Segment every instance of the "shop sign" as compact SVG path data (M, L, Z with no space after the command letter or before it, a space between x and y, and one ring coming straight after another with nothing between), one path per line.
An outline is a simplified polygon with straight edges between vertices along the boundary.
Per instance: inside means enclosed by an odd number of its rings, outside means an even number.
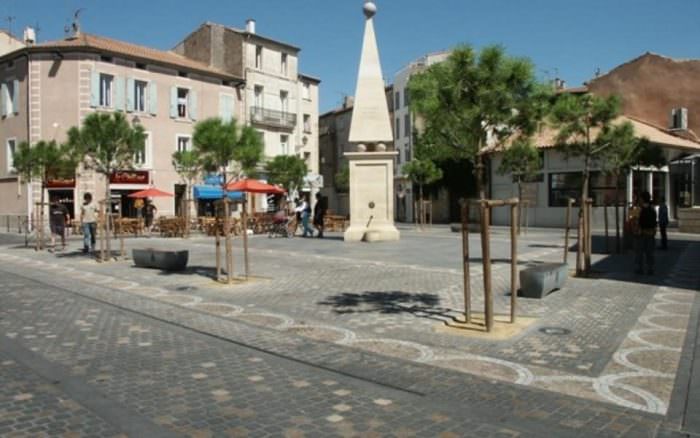
M141 184L145 185L149 184L149 171L138 171L118 171L112 174L110 178L110 184Z
M76 180L73 176L72 178L49 178L47 181L47 188L71 188L75 187Z

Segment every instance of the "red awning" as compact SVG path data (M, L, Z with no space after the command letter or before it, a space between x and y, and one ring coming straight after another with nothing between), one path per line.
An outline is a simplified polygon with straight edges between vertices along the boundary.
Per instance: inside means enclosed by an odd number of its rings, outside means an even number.
M172 197L173 194L162 191L154 187L148 189L136 192L127 196L130 198L141 198L162 197Z
M228 184L226 187L227 191L233 191L253 193L283 194L287 192L285 190L277 186L272 185L253 179L243 179Z

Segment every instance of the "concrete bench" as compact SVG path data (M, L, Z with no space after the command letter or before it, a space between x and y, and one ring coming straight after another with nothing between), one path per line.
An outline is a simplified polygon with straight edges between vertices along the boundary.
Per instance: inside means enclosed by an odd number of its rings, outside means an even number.
M185 270L188 262L188 255L189 251L185 250L181 251L171 251L148 248L149 249L133 249L132 254L134 262L137 267L159 269L167 271L180 271Z
M535 298L540 299L557 289L561 289L564 285L568 276L568 265L563 263L548 263L524 269L520 271L520 295L527 298Z

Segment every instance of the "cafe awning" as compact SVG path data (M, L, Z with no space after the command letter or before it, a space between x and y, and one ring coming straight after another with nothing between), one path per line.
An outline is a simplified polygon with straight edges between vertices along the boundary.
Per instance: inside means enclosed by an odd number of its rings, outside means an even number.
M193 187L193 195L195 199L200 200L217 200L223 198L223 191L220 186L208 185L197 185ZM232 200L242 200L244 196L243 192L228 192L228 198Z

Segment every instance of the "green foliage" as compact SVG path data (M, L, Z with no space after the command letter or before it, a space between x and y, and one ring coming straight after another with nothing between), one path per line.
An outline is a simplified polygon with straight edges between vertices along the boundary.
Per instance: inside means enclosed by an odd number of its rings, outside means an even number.
M50 178L69 178L74 177L76 168L78 164L77 155L73 153L71 147L65 144L60 145L53 141L40 141L31 147L27 142L23 142L19 145L13 161L14 167L19 176L26 181L30 181L35 178L40 179L44 188Z
M443 177L443 173L441 169L437 167L433 161L427 160L414 159L403 166L402 170L404 175L414 183L420 186L431 184L438 181Z
M341 170L335 174L335 187L337 192L342 193L347 193L349 190L349 166L346 162Z
M104 175L109 175L118 170L129 169L133 167L134 156L138 153L143 154L145 147L145 134L142 126L132 126L122 113L93 113L86 117L81 127L71 127L68 132L68 143L73 152L84 157L84 165Z
M518 181L526 182L530 180L538 174L542 167L542 162L540 153L530 139L526 138L521 138L517 140L504 151L501 163L497 171L501 174L511 174L516 177Z
M508 56L500 45L487 47L478 53L468 45L456 48L446 61L432 65L426 70L413 76L408 84L411 97L411 108L423 119L425 127L423 134L425 141L423 147L425 157L438 161L448 158L456 160L465 158L475 164L481 150L486 146L489 135L498 142L516 133L532 133L536 128L537 122L545 112L550 92L535 80L533 64L527 59Z
M266 164L266 171L268 174L270 183L280 185L290 191L299 189L303 184L303 180L309 171L305 160L297 156L283 156L277 156Z
M659 145L652 143L647 138L639 138L635 136L634 127L629 121L618 125L607 127L601 133L596 140L596 144L601 147L605 147L602 163L604 169L611 173L622 175L627 173L635 167L640 166L646 166L663 167L666 163L666 159L664 155L663 150Z
M240 166L241 173L250 176L262 158L264 146L260 134L249 126L239 127L235 119L225 123L219 118L210 118L197 123L194 130L193 139L194 147L200 158L205 170L219 172L225 176L230 162L237 162ZM225 185L229 181L224 181Z
M193 181L198 177L202 170L202 164L198 152L194 150L187 150L185 151L176 151L172 156L172 163L175 169L182 178L189 182Z

